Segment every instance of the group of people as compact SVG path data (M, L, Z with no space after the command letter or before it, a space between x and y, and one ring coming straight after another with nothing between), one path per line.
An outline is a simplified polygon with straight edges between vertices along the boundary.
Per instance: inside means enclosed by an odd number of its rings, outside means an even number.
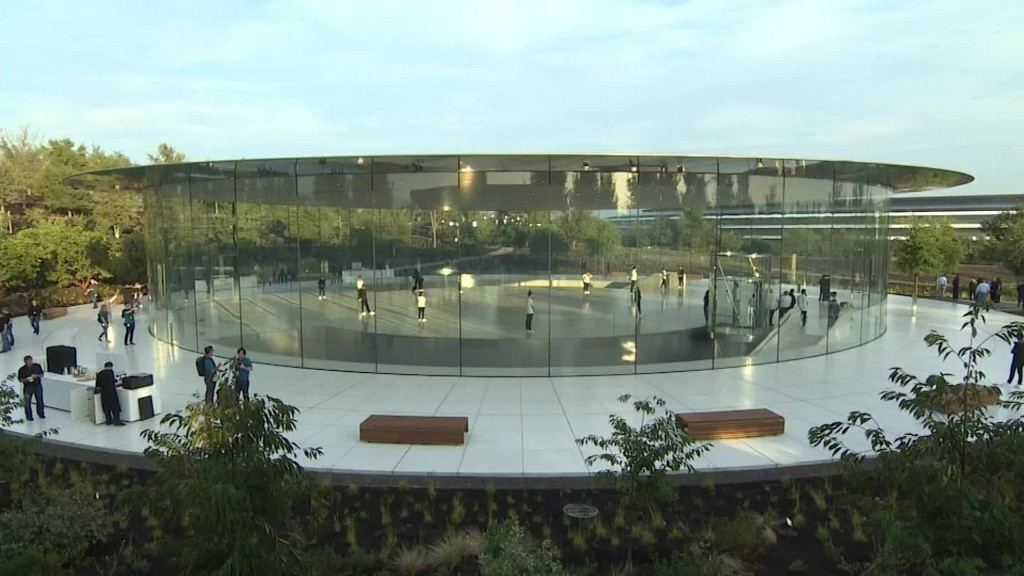
M237 348L235 358L228 363L218 363L214 355L215 348L209 345L204 348L204 355L197 362L197 366L204 381L205 389L205 395L204 399L207 404L214 404L215 400L218 377L227 370L235 370L235 377L234 386L239 398L245 401L249 401L250 376L254 368L252 360L247 356L247 350L243 347Z
M1003 282L1000 277L990 281L984 277L970 278L967 288L966 298L979 307L985 306L986 300L996 304L1001 302L1003 295ZM944 274L938 276L936 280L936 292L940 297L946 298L948 288L952 298L958 300L963 296L961 289L961 279L960 274L955 274L951 281ZM1024 281L1020 281L1016 286L1018 308L1024 308Z
M124 330L123 342L125 346L134 345L134 338L136 323L136 314L139 310L136 300L125 303L121 311L121 319ZM109 305L105 303L101 305L97 317L97 323L102 327L97 340L109 342L109 329L111 322Z

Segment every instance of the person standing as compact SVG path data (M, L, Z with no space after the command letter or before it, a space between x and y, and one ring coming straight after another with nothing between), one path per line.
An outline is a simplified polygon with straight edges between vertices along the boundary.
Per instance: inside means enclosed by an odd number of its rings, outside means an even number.
M705 292L703 299L703 312L705 320L705 324L708 325L709 321L709 315L710 293L710 287Z
M245 348L238 348L236 355L236 372L235 386L240 398L244 398L245 402L249 400L250 375L253 370L253 361L247 357L247 352Z
M990 284L990 293L992 301L997 304L1001 302L1002 290L1002 283L1001 278L998 278Z
M40 334L40 323L42 312L42 307L36 299L32 299L28 310L28 314L33 332L36 336Z
M96 373L95 387L100 396L101 405L105 418L105 425L124 426L120 418L121 408L116 388L116 377L113 370L113 363L107 360L104 364L103 369Z
M1017 378L1016 386L1021 386L1024 375L1024 337L1019 337L1013 345L1011 349L1011 362L1007 385L1010 385L1015 374Z
M582 274L583 292L584 295L589 295L590 293L592 278L590 271L586 271Z
M661 280L660 289L663 291L667 291L668 287L669 277L667 270L663 267L661 274Z
M829 275L823 275L819 281L819 302L824 303L828 301L830 293L830 284L831 284Z
M940 275L937 279L937 291L940 298L945 298L946 294L947 284L947 279L945 275Z
M216 361L214 357L214 347L209 345L204 348L203 365L203 375L205 387L205 403L212 405L214 402L216 387L216 382L215 378L221 367Z
M808 298L806 293L806 289L801 289L800 295L796 297L797 306L800 312L801 324L802 326L806 326L808 306Z
M101 327L101 331L98 337L99 341L105 341L109 342L108 331L110 323L110 314L108 306L104 303L101 307L96 318Z
M534 302L532 295L532 290L528 291L526 311L526 329L528 333L533 333L532 325L535 311Z
M317 280L318 292L318 300L322 301L326 299L325 293L326 287L326 278L322 277Z
M952 299L958 300L960 296L960 276L958 273L954 275L952 282Z
M635 290L638 280L638 274L637 267L634 265L631 270L630 275L630 292L632 296Z
M12 320L5 310L4 312L0 312L0 353L4 353L10 350L12 346L10 342L9 335L11 328L11 324Z
M769 312L768 319L769 327L774 327L774 317L779 308L781 297L775 298L774 290L770 288L768 294L768 302Z
M35 398L36 404L36 412L40 419L45 419L45 412L43 394L43 377L44 373L43 369L39 364L34 362L32 356L24 356L24 365L18 369L17 378L23 385L23 391L25 412L27 421L32 421L33 419L31 408L32 399Z
M8 350L13 349L15 342L15 337L13 333L13 320L10 312L8 308L4 307L2 312L2 316L6 321L5 340Z
M984 278L980 278L974 292L974 301L976 307L981 308L985 305L991 290L991 286Z
M426 322L425 315L426 301L425 294L423 290L418 290L416 298L417 314L417 318L419 322Z
M1024 281L1019 281L1016 287L1017 293L1017 302L1018 308L1024 308Z
M125 332L123 341L125 345L134 345L134 336L136 320L135 319L135 307L131 304L126 304L121 313Z
M369 306L368 301L368 292L363 278L359 276L356 283L357 293L357 298L360 303L360 315L374 315Z
M838 319L840 313L841 307L837 300L837 292L831 292L829 296L828 307L828 327L832 328Z
M678 285L678 289L681 290L684 288L685 282L685 270L681 265L677 273Z

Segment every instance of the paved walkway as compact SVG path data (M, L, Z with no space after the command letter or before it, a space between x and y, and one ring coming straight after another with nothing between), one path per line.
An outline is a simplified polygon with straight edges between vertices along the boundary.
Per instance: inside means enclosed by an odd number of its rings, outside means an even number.
M308 467L387 474L550 476L586 475L589 471L583 460L590 453L575 446L574 439L591 433L608 434L608 414L616 413L634 417L615 399L622 394L662 396L675 412L764 406L786 416L787 430L782 437L720 441L696 464L699 469L752 469L829 461L828 453L808 446L805 433L810 426L843 418L851 409L873 412L881 424L897 433L916 430L912 420L878 399L878 392L889 388L888 369L896 364L922 376L941 370L960 374L954 362L941 363L921 340L932 329L942 330L957 346L966 343L967 335L958 331L965 308L949 302L920 300L916 318L910 315L910 298L889 297L887 334L872 343L825 356L788 362L706 371L624 376L496 378L400 376L333 372L259 365L253 374L252 391L276 396L301 409L298 428L290 437L302 445L323 446L324 456L316 462L300 461ZM181 408L202 390L194 368L195 355L153 340L145 331L146 315L141 315L136 347L96 342L95 312L87 306L72 309L67 317L44 322L41 336L32 336L25 319L16 319L17 347L0 358L0 367L6 375L17 369L24 354L45 358L44 347L61 343L76 346L80 364L93 364L96 351L125 352L128 372L152 372L161 387L164 411ZM434 447L359 444L358 423L372 413L468 415L471 428L465 447ZM141 452L146 445L138 433L157 424L158 419L117 428L70 420L70 415L51 409L46 420L18 425L15 430L29 432L56 425L60 430L56 440L120 451ZM983 367L998 383L1007 367L1009 352L999 341ZM1018 317L992 312L983 335ZM865 448L864 439L856 438L852 444Z

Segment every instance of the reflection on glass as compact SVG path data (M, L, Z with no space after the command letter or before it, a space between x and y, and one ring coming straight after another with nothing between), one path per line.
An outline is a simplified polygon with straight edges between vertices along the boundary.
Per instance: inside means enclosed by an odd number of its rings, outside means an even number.
M507 156L340 157L207 163L126 171L144 191L154 335L191 351L213 344L221 353L241 345L263 363L352 371L497 376L643 373L727 367L807 357L857 346L884 333L888 257L887 212L891 174L899 174L901 188L914 181L913 173L872 165L777 159L597 156ZM933 170L923 182L960 184L965 176Z

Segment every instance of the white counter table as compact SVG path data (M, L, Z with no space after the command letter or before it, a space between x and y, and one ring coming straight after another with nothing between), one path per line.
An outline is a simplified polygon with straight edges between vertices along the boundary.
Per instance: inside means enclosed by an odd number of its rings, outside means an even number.
M78 380L75 376L48 373L43 376L43 394L45 406L69 412L73 419L92 419L97 425L105 422L99 395L95 393L95 379ZM158 387L155 382L154 385L136 389L128 390L118 387L117 392L121 408L121 419L127 422L140 420L139 399L152 397L154 416L159 415L162 408Z

